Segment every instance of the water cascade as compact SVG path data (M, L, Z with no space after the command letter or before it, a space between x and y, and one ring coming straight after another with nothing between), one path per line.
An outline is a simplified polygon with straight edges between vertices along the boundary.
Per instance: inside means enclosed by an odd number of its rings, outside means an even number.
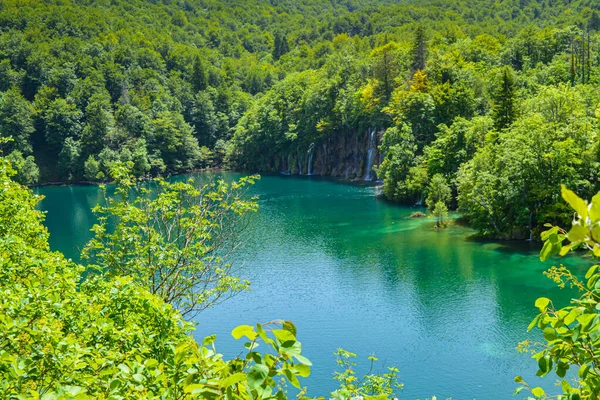
M290 175L289 163L289 159L287 163L286 164L286 159L282 154L281 159L281 164L280 173L284 175ZM286 167L287 165L287 169Z
M373 181L373 163L375 154L376 146L376 139L375 135L376 133L375 129L369 129L368 134L369 132L369 146L367 156L366 173L364 179L366 181Z
M298 165L299 172L298 175L302 175L302 160L300 156L298 155L297 161Z
M313 175L312 164L314 149L314 143L311 143L308 150L307 155L307 176Z

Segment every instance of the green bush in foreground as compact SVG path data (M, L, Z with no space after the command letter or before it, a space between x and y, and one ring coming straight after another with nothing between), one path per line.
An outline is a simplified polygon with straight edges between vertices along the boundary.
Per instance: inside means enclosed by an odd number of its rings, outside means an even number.
M514 380L521 384L516 393L524 389L529 390L534 398L539 399L556 398L560 400L596 399L600 398L600 272L598 264L589 268L583 282L562 265L558 267L552 267L546 274L562 288L568 285L579 290L581 297L572 300L569 306L558 309L549 298L538 298L535 304L541 313L531 322L529 329L537 328L542 331L544 339L543 343L523 342L522 349L531 351L538 364L538 376L545 376L554 371L561 380L562 395L550 396L540 387L532 388L519 376ZM545 242L539 257L544 260L553 255L565 255L575 249L583 248L595 257L600 256L600 193L594 196L589 204L563 186L562 197L575 211L571 229L567 231L559 227L549 225L549 229L542 233L542 238Z
M279 398L284 394L276 388L273 378L280 374L298 387L298 376L308 376L311 363L301 355L301 345L296 339L294 326L290 323L279 322L240 328L233 332L235 337L247 336L255 343L261 341L269 345L270 353L261 355L250 346L247 358L224 361L212 346L214 335L198 345L190 335L193 326L182 318L180 312L127 277L92 276L81 283L84 267L67 260L59 253L49 251L47 230L42 226L43 213L34 208L40 198L10 179L14 172L6 159L1 158L0 166L0 398L87 399L163 398L168 399L199 398L267 398L276 393Z

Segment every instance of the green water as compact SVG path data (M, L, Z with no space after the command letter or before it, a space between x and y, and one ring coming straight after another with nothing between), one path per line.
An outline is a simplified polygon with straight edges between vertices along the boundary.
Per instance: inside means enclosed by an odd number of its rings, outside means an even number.
M332 376L336 366L333 354L338 346L357 353L362 360L374 352L379 358L375 371L395 364L401 370L400 379L405 385L400 398L413 399L437 395L437 399L510 399L515 386L514 375L523 375L530 384L553 389L554 377L536 378L536 362L515 350L518 342L530 337L525 329L536 312L533 303L537 297L548 296L564 304L570 295L559 290L541 273L551 265L539 263L536 245L484 243L470 239L471 231L463 226L435 232L431 220L412 220L408 218L413 209L391 205L375 198L376 188L355 186L325 180L266 176L251 191L260 196L260 213L254 218L248 233L248 243L237 256L245 265L243 275L252 281L254 289L200 314L197 339L216 332L218 349L229 357L238 356L243 345L232 340L230 332L236 325L288 318L296 323L305 353L314 363L313 374L302 382L310 387L309 395L326 394L336 386ZM47 224L51 233L51 246L76 259L80 249L90 237L89 229L95 220L89 209L102 199L96 187L73 186L39 189L46 197L41 206L47 212ZM357 369L364 372L368 365L362 361ZM585 262L573 267L581 271Z

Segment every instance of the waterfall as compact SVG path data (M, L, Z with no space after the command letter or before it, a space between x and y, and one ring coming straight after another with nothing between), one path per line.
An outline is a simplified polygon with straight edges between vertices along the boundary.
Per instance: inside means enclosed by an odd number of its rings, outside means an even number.
M314 143L311 143L308 150L307 155L307 176L313 175L312 164L314 149Z
M290 175L289 166L286 170L286 159L282 154L281 159L281 169L280 173L284 175ZM289 161L288 162L289 164Z
M300 156L298 154L298 160L297 160L299 171L298 175L302 175L302 161Z
M375 154L376 146L376 140L375 133L376 133L375 129L371 129L367 132L369 132L369 146L367 156L366 173L364 179L366 181L373 181L373 163Z
M418 202L414 204L416 205L414 206L423 206L423 192L421 192L420 198Z

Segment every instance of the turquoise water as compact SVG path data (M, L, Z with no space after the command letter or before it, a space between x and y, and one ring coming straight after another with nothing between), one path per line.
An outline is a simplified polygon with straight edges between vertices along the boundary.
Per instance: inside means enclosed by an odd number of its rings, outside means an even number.
M516 386L513 377L521 374L531 384L552 390L555 377L536 378L536 362L515 349L518 343L532 336L525 331L536 312L533 303L537 297L548 296L565 305L569 296L541 274L553 264L542 264L537 257L538 245L479 242L471 238L472 230L458 226L436 232L432 219L409 219L414 209L392 205L375 197L376 187L351 185L327 180L265 176L251 190L259 196L260 211L253 219L247 235L247 243L237 256L237 261L244 264L243 277L252 280L252 290L198 315L197 339L216 332L218 349L229 358L241 353L243 343L234 341L229 332L236 326L279 319L293 320L305 353L314 363L312 375L302 382L309 387L308 395L325 395L336 387L332 377L336 367L334 352L339 346L359 354L359 372L368 370L367 356L374 353L380 359L375 365L376 372L394 364L400 369L400 379L405 385L400 398L413 399L435 396L439 399L510 399ZM47 211L47 225L51 233L51 246L75 259L90 236L89 229L95 220L89 209L102 199L97 187L73 186L38 189L46 198L40 206ZM576 269L582 271L586 264L580 261ZM225 174L232 179L240 175Z

